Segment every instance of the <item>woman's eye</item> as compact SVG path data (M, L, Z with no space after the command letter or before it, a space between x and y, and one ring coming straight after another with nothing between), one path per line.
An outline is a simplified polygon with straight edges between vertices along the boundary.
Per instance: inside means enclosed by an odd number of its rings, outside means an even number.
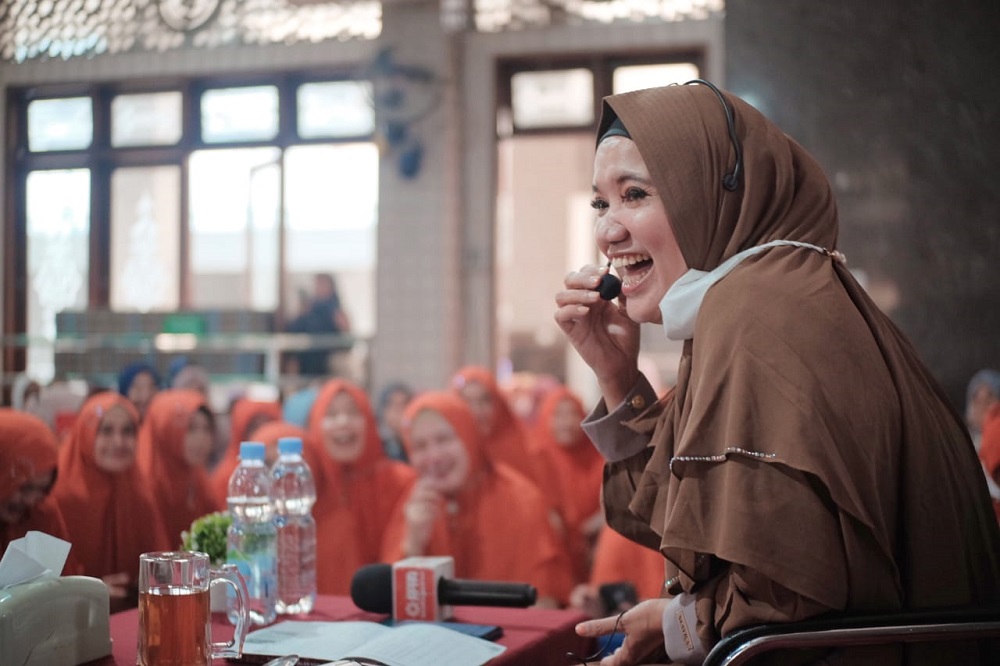
M593 209L598 210L605 210L608 206L607 202L596 198L591 201L590 205Z
M631 187L626 190L624 198L627 201L635 201L640 200L648 196L648 192L640 188L636 187Z

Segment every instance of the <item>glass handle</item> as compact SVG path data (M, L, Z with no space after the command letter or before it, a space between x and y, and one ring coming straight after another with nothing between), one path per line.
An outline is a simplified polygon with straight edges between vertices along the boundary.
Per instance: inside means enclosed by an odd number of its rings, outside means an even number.
M232 641L228 643L211 643L212 658L240 658L247 631L249 616L248 604L249 594L245 583L236 566L232 564L224 564L218 569L212 569L210 573L210 587L216 583L229 584L235 588L238 608L236 625Z

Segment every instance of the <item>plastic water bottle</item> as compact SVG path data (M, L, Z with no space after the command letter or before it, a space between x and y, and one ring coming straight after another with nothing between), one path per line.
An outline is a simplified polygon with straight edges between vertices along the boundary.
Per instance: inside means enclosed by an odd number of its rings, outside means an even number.
M267 625L275 621L277 592L276 577L276 530L271 492L272 485L270 473L265 463L265 444L258 442L242 442L240 448L240 462L230 477L228 489L228 506L232 519L227 538L227 562L236 565L243 576L249 593L248 603L252 624ZM231 622L236 622L235 594L230 591L227 600L227 611Z
M316 499L316 493L312 472L302 456L303 442L298 437L280 438L278 443L279 457L271 468L272 490L276 514L278 565L278 587L277 610L278 614L301 614L310 612L314 606L316 595L316 524L311 512Z

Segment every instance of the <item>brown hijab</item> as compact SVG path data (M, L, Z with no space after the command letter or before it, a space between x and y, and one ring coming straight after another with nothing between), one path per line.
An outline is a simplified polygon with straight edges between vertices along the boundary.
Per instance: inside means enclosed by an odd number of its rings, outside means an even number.
M816 161L751 106L725 92L743 153L742 175L735 192L722 188L722 177L733 170L735 155L720 99L705 85L654 88L606 98L599 136L619 117L644 158L688 267L710 271L738 252L778 239L820 245L827 253L785 245L748 258L707 292L681 360L676 390L630 425L652 437L641 468L615 462L609 472L630 475L635 491L610 481L605 488L610 523L634 539L662 550L689 593L718 569L708 570L722 561L754 570L784 588L831 609L895 609L981 603L1000 599L1000 540L978 464L963 425L908 342L833 255L839 222L830 186Z

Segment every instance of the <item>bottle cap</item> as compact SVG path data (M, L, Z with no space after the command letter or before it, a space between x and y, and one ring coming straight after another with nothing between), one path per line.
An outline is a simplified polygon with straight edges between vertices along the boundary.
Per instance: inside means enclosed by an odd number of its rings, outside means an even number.
M241 460L265 460L265 452L266 448L263 442L245 441L240 444L240 452L239 456Z
M278 439L278 449L279 455L301 455L303 448L303 443L301 438L297 437L283 437Z

